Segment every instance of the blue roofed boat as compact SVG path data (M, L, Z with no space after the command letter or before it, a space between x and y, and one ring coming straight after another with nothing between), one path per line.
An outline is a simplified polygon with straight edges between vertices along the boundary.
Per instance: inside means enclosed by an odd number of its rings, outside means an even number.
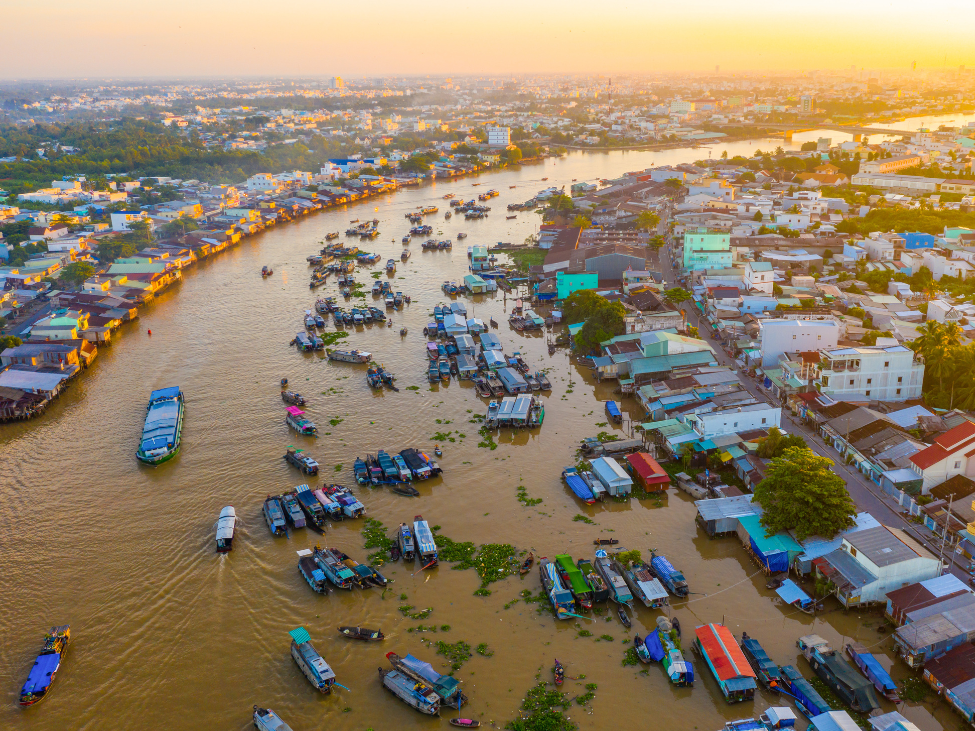
M790 665L780 667L781 674L789 692L793 697L803 712L811 718L833 710L832 708L812 686L799 672L796 668Z
M282 505L278 497L267 496L263 506L263 513L269 529L273 535L283 535L287 533L287 525Z
M459 710L470 700L462 691L460 683L455 677L440 674L432 665L409 654L402 658L394 652L389 652L386 656L393 668L416 681L429 685L440 698L445 705Z
M789 707L770 707L756 719L743 719L727 722L721 731L772 731L780 729L793 728L797 718Z
M139 449L136 454L138 460L147 464L157 465L174 457L179 452L184 410L184 397L178 386L156 390L151 393Z
M666 655L661 639L659 629L655 629L646 636L644 643L651 660L655 662L659 662L663 660Z
M20 706L30 706L44 699L54 682L57 673L66 653L70 638L70 629L69 625L53 627L45 636L42 649L37 657L21 690L19 700Z
M331 692L331 688L335 681L335 673L312 645L307 631L303 626L288 632L292 639L291 646L291 654L296 663L311 684L321 692L327 694Z
M355 574L343 563L328 550L323 550L320 546L316 546L312 555L316 563L331 583L337 587L343 589L352 590L355 582Z
M299 557L298 566L302 576L309 585L316 593L327 594L328 588L325 574L318 565L314 557L312 549L304 549L297 552Z
M669 591L678 597L685 597L689 594L689 589L686 581L682 573L673 567L673 566L665 556L659 555L652 551L651 556L650 567L653 573Z
M432 533L426 520L423 519L422 515L416 515L414 519L413 530L413 534L417 551L416 552L421 564L425 568L432 567L438 565L438 553L436 544Z
M798 608L808 614L813 614L816 608L815 602L797 585L790 579L785 579L775 591L782 600L787 604Z
M622 415L618 405L615 401L607 401L605 404L605 409L610 421L617 424L622 422Z
M579 498L588 504L595 504L595 497L590 489L578 472L575 467L566 467L563 471L562 476L570 490Z
M555 563L546 558L542 558L539 564L540 576L544 591L554 608L558 619L569 619L574 616L575 601L571 592L562 585Z
M870 653L868 649L859 643L849 643L845 645L845 650L859 670L872 682L877 690L888 700L895 703L901 702L896 684L886 670L882 667L875 654Z
M664 651L663 666L668 675L670 682L678 686L693 686L695 680L693 663L685 658L676 641L676 632L672 629L665 631L659 631L659 639Z
M757 640L748 636L747 633L743 632L741 646L743 653L756 674L759 681L766 687L775 690L782 681L780 668L773 662Z

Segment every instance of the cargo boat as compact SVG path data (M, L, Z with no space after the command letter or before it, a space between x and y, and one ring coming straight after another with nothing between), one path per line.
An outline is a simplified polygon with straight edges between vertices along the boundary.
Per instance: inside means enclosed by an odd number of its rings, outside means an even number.
M615 561L610 560L606 551L601 549L596 551L595 565L596 569L602 577L610 593L609 597L618 604L629 606L633 599L624 579L614 566Z
M379 672L384 687L405 703L422 713L429 715L438 715L440 708L440 698L435 691L424 683L416 681L396 670L385 670L380 667Z
M404 562L405 561L412 561L415 557L415 545L412 532L410 526L406 523L401 523L398 530L397 539Z
M136 454L138 460L147 464L158 465L176 456L179 452L184 411L184 397L179 387L169 387L151 392L139 448Z
M701 655L711 670L726 700L730 703L753 700L757 686L755 674L730 630L725 625L712 623L700 626L695 629L694 650Z
M845 650L859 670L873 683L875 688L888 700L894 703L900 703L901 701L896 684L886 670L882 667L874 654L870 653L868 649L859 643L849 643L845 645Z
M668 603L667 592L659 580L654 578L646 564L638 561L631 562L629 567L623 566L618 562L614 561L614 567L620 572L633 595L648 607L654 609L663 607Z
M577 565L587 583L593 589L593 602L605 602L609 597L610 593L606 583L602 576L594 569L592 562L584 558L577 560Z
M743 652L750 665L755 672L759 682L767 688L778 689L771 686L780 686L783 682L780 668L773 662L757 640L748 636L746 632L743 632L741 646Z
M300 409L296 406L290 406L286 408L287 414L285 420L288 425L302 435L313 436L317 434L317 428L315 424L309 420L304 418L305 412Z
M674 568L670 562L663 555L659 555L652 551L651 552L650 568L654 574L669 591L679 598L683 598L687 596L689 592L687 583L682 573Z
M432 665L409 654L404 657L400 657L394 652L389 652L386 656L393 668L417 682L429 685L440 698L443 705L460 710L470 699L462 691L458 680L450 676L440 674Z
M544 557L539 561L539 574L544 591L554 608L558 619L569 619L574 615L575 603L572 593L565 588L560 578L555 563Z
M263 513L269 529L273 535L282 535L287 533L287 525L281 503L277 497L267 496L263 506Z
M315 593L328 594L328 587L325 573L318 565L313 555L313 551L309 549L303 549L297 552L299 557L298 564L299 572Z
M70 625L55 626L45 635L42 648L37 657L20 692L19 705L26 707L37 703L45 698L53 685L57 673L65 656L70 638Z
M594 599L592 589L588 584L583 574L568 554L563 554L555 556L555 563L562 585L569 589L575 600L584 611L592 608Z
M338 588L349 590L353 589L354 579L354 574L340 561L331 554L328 550L316 545L312 555L316 563L330 582Z
M327 694L331 692L331 688L335 681L335 673L312 645L307 631L303 626L288 632L292 639L291 646L291 655L299 668L313 686L322 693Z
M290 726L286 723L274 712L270 709L262 708L254 706L253 720L255 728L259 731L293 731Z
M304 484L296 487L294 495L300 508L302 509L307 518L306 524L319 532L324 532L327 526L328 519L328 515L326 511L326 506L322 504L308 485Z
M413 529L413 533L419 559L423 568L430 568L438 565L438 552L432 532L429 527L427 521L423 519L422 515L416 515L414 519Z
M834 650L828 644L826 640L817 635L807 635L798 639L796 644L816 674L822 680L848 705L855 711L868 714L880 707L872 682L860 674Z
M326 352L329 360L354 363L369 363L372 357L371 353L355 349L353 350L327 349Z
M216 529L216 551L219 553L225 553L231 551L237 518L233 506L227 506L222 509L217 522Z

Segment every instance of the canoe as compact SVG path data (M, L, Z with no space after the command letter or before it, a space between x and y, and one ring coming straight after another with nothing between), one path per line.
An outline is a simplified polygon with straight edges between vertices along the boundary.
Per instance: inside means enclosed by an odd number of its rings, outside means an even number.
M480 722L476 720L470 719L449 719L450 725L461 727L470 728L476 728L480 726Z
M385 639L385 635L379 630L368 629L360 627L344 626L338 626L339 633L349 638L367 641L380 641Z
M564 681L565 674L563 665L555 658L554 665L554 672L555 684L559 687Z
M529 573L534 563L534 555L531 551L522 563L518 572L522 575Z

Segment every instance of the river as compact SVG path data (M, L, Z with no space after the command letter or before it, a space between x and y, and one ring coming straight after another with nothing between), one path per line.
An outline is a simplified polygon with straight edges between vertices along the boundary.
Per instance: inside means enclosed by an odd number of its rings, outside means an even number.
M497 319L506 352L520 351L534 368L548 368L553 385L541 430L501 435L496 450L481 448L472 416L486 411L469 382L429 387L422 330L446 280L460 280L467 270L466 245L522 240L537 230L538 216L526 212L506 221L505 204L530 198L538 189L702 158L701 149L656 152L576 153L541 164L397 193L272 229L187 272L183 282L150 305L41 418L0 428L0 689L0 728L39 731L70 729L246 729L254 703L275 709L296 729L432 728L445 722L421 716L381 690L376 671L388 651L411 652L441 667L430 641L487 643L494 656L475 655L458 673L472 702L462 715L502 724L513 717L538 672L547 680L555 656L567 666L569 696L582 695L584 682L599 685L590 711L573 703L568 713L584 729L643 726L652 717L664 728L717 729L726 720L756 713L774 701L764 694L753 704L728 707L701 661L695 688L674 690L659 667L620 667L629 633L615 619L562 623L517 600L522 589L539 590L538 572L492 584L492 595L478 598L476 573L442 567L415 575L401 564L388 567L391 589L320 596L311 592L296 570L296 552L321 539L307 530L272 539L259 512L264 497L305 481L281 459L287 445L299 444L320 461L324 479L352 484L352 459L379 448L432 447L436 432L451 432L444 442L443 478L420 484L420 499L401 498L385 489L355 488L370 515L392 528L420 513L453 540L508 543L541 555L593 556L593 537L608 530L628 548L663 549L687 577L694 595L672 607L688 635L695 625L715 620L760 639L774 660L812 675L793 642L813 630L840 647L850 636L885 653L896 677L905 676L905 665L892 662L877 616L831 611L814 619L780 607L735 537L709 541L695 526L693 502L674 490L658 506L651 500L586 508L569 495L558 477L581 438L600 432L612 384L597 385L561 351L549 357L543 335L521 335L507 326L503 293L466 300L474 316ZM392 328L361 327L345 342L369 351L397 375L400 392L371 393L361 368L298 353L287 344L302 327L302 312L313 305L305 259L329 231L344 231L351 219L380 218L381 237L370 245L385 258L399 255L408 211L422 205L441 206L429 220L456 244L451 252L415 252L397 271L393 285L414 298ZM142 467L134 458L150 390L178 384L187 396L182 454L158 468ZM32 709L18 709L15 699L47 627L64 622L72 624L73 644L50 698ZM290 660L288 630L303 624L347 690L319 697ZM284 376L308 398L307 413L321 428L318 440L297 437L284 425L278 382ZM444 222L447 192L466 197L492 187L502 191L488 220ZM212 537L217 514L229 503L241 518L232 554L216 556ZM362 520L337 523L325 536L328 543L364 560ZM926 731L957 724L945 705L907 707L904 713ZM388 639L382 644L356 643L336 636L339 623L382 628ZM802 144L772 139L716 145L733 155ZM658 613L639 608L632 630L645 635ZM406 604L434 610L426 620L409 620L397 608ZM518 485L543 502L529 506L518 500ZM450 628L433 633L407 632L419 623ZM261 280L262 265L273 265L274 276ZM334 280L318 292L337 294ZM373 282L361 267L358 281Z

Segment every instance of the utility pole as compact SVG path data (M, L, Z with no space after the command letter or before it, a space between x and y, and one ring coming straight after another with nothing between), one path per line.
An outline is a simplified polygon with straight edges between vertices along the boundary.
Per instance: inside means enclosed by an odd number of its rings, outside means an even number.
M949 495L949 503L946 518L939 555L939 575L944 572L943 563L943 558L946 539L951 517L951 509L954 493Z

